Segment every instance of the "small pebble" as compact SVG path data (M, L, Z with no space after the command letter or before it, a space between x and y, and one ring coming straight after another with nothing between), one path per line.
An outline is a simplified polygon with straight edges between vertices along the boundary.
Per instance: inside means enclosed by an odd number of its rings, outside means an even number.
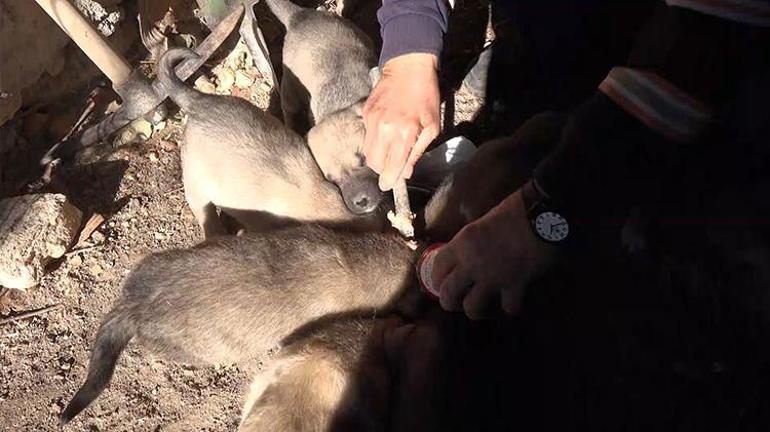
M98 244L104 242L105 238L104 234L98 231L94 231L91 235L91 240L96 244Z
M102 274L103 272L103 268L98 264L92 264L89 269L90 273L94 275L94 276L98 276Z
M148 159L152 162L157 162L158 160L158 155L154 152L149 152L148 155Z
M223 69L217 74L218 78L217 92L227 93L231 90L235 82L235 77L232 71L228 69Z
M82 258L79 254L75 254L70 257L69 262L70 266L75 268L80 266L82 263Z
M242 70L237 70L235 77L235 85L240 88L246 88L250 87L253 83L254 79L246 74Z
M49 413L55 414L59 414L61 411L62 410L58 403L55 402L50 405L49 406Z

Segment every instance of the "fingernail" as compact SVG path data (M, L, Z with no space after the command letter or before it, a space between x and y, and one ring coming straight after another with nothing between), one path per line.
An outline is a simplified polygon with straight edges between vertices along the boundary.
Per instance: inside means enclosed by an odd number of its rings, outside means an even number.
M391 189L391 187L388 182L383 180L381 176L378 183L378 185L381 191L385 192Z

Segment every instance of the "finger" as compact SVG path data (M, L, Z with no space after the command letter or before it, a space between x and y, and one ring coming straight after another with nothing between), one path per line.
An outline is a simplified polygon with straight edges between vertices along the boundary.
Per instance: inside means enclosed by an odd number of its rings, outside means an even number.
M500 307L500 296L498 292L491 287L485 284L476 283L463 300L463 309L470 320L476 320L483 319L495 316L494 311Z
M414 166L424 153L426 149L439 133L439 128L437 124L433 124L422 129L413 148L412 148L408 159L401 176L404 178L411 178L413 172Z
M501 305L504 312L510 315L517 315L520 309L521 305L522 296L521 291L521 287L518 285L512 285L514 286L505 287L505 289L501 290Z
M388 146L388 155L379 180L380 189L384 191L391 189L393 185L399 178L408 158L411 149L416 140L417 136L415 129L411 126L405 126L402 130L395 133L392 140Z
M364 118L368 117L372 109L376 106L379 94L379 86L375 86L372 90L363 107L362 111L362 115Z
M438 250L434 259L431 275L431 281L435 290L438 291L446 277L448 276L455 267L457 263L457 258L451 245L446 245Z
M472 280L469 275L468 272L457 266L445 279L439 290L439 298L442 308L448 311L462 311L463 299L472 287Z
M385 131L383 131L380 113L375 111L365 118L365 126L366 130L364 148L364 154L366 158L366 162L369 167L376 172L380 173L384 167L387 154L387 147L383 146L383 141L381 137Z

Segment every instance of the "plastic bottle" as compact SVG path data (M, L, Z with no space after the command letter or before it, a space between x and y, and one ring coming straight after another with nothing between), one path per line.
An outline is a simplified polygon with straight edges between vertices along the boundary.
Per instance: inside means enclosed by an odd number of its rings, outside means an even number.
M444 245L444 243L438 243L428 246L422 253L416 265L416 271L420 284L421 289L430 297L437 301L439 300L439 286L434 286L434 282L432 278L433 270L433 265L436 254Z

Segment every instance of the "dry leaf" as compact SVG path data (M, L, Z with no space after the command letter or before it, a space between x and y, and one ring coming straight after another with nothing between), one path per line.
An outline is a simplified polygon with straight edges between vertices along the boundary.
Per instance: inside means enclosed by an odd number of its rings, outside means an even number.
M94 213L86 223L79 236L75 248L81 246L91 235L105 220L104 216L98 213Z

